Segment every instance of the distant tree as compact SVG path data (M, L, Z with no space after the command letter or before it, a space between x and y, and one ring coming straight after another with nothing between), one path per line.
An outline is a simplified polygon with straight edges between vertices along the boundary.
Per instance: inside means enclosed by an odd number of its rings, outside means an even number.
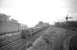
M36 26L37 27L41 26L45 23L41 21L40 21L39 22Z
M9 20L13 23L18 23L18 21L14 19Z
M69 20L67 19L72 19L72 17L66 16L65 18L67 22Z
M44 24L44 22L40 21L39 24Z

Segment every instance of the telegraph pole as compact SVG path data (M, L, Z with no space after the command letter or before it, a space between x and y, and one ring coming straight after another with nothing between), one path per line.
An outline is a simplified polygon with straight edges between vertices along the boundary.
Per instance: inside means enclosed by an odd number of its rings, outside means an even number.
M67 23L68 20L68 15L65 17Z

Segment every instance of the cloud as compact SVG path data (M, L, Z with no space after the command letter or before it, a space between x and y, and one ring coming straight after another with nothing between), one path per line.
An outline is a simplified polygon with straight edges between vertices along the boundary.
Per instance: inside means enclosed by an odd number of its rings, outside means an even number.
M13 8L15 5L15 0L1 0L3 1L0 0L1 4L1 8Z
M0 8L2 5L3 0L0 0Z
M68 10L69 13L77 13L77 0L67 0L66 3L67 6L66 6Z
M32 25L36 24L39 20L46 22L48 22L52 23L58 20L59 20L65 16L67 11L66 10L64 7L66 6L64 6L65 4L66 3L62 2L64 0L4 0L2 4L2 8L1 6L2 10L0 8L1 11L0 12L5 12L3 13L9 14L14 18L21 22L23 22L25 24Z

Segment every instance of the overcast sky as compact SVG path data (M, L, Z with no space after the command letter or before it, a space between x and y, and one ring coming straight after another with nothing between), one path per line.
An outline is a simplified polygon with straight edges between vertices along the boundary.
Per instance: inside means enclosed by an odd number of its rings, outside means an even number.
M39 22L37 21L42 21L52 23L52 24L56 21L61 21L65 19L63 18L67 15L65 14L73 13L77 13L77 5L76 7L77 3L77 0L0 0L0 12L7 13L5 14L9 14L13 17L12 18L16 19L21 23L26 24L31 27L32 26L33 26Z

